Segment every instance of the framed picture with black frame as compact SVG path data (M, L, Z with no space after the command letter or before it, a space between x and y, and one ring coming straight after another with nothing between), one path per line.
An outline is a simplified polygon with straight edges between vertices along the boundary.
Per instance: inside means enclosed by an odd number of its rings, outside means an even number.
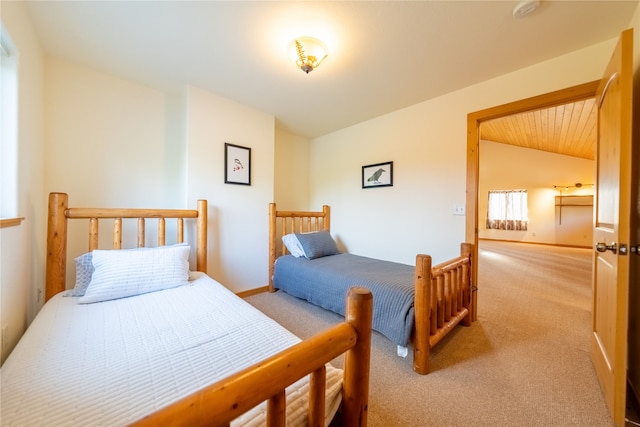
M225 143L225 183L230 184L251 185L251 148L241 146L228 143Z
M368 188L383 187L393 186L393 161L386 162L362 166L362 189Z

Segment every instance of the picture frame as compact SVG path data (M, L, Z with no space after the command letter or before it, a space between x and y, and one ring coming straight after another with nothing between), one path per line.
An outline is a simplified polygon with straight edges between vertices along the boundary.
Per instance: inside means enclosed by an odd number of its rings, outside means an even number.
M251 185L251 148L228 143L225 143L225 153L224 157L225 167L225 175L224 182L228 184Z
M387 162L379 163L362 166L362 189L370 188L385 187L393 186L393 161L389 161Z

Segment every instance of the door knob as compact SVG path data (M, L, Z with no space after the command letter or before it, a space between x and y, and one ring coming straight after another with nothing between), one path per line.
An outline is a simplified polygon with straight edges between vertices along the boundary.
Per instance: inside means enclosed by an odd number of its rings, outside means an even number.
M634 245L636 246L631 246L630 250L631 252L637 254L635 255L640 255L640 245Z
M596 250L599 252L605 252L608 250L612 251L615 254L617 251L617 244L614 242L609 245L603 242L597 242L596 245Z

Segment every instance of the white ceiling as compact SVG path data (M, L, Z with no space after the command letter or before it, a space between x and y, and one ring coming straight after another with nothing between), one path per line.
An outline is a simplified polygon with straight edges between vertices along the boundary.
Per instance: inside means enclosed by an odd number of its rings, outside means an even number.
M32 1L25 2L46 53L161 89L179 90L186 85L193 85L274 115L279 126L302 136L316 137L581 48L615 37L629 25L638 1L542 1L540 8L528 16L516 19L511 15L517 1L297 1ZM295 36L311 35L322 39L329 47L330 55L319 68L307 75L294 67L288 57L287 48Z

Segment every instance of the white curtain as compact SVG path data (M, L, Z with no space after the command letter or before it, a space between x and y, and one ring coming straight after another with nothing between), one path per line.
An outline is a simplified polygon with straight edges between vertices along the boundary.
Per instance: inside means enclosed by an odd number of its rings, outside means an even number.
M487 229L517 230L526 231L528 222L527 195L527 190L503 190L499 191L489 191L487 219L486 225Z

